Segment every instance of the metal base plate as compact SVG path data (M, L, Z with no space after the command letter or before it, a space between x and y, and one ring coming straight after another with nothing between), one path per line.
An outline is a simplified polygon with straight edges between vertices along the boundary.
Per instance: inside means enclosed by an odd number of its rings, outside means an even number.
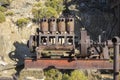
M45 69L51 67L53 67L59 69L112 69L113 67L113 63L111 63L107 60L98 60L100 59L92 60L82 60L80 59L76 60L62 59L39 59L35 60L29 59L25 59L25 68L38 68Z

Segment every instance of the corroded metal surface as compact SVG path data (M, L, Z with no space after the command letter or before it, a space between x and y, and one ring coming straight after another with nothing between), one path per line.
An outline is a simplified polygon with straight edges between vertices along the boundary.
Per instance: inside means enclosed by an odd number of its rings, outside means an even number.
M111 63L107 60L75 60L61 59L39 59L35 60L35 61L30 59L26 59L25 62L25 68L40 68L44 69L50 67L54 67L58 69L112 69L112 63Z
M49 21L49 26L50 32L56 32L57 31L57 27L56 18L50 18Z
M67 27L66 25L67 29L66 27L68 33L74 32L74 18L68 18L66 21L66 23Z
M58 27L58 31L61 32L65 32L66 30L65 22L65 18L59 18L57 22Z
M48 19L44 18L41 20L40 28L41 26L41 31L44 32L48 32Z
M87 34L87 31L86 30L82 30L81 33L81 37L80 35L81 39L81 42L80 40L81 46L80 45L81 51L80 49L81 53L79 53L83 56L89 55L87 54L88 50L88 47L90 47L90 38Z
M81 29L81 33L80 35L81 39L77 39L75 38L74 29L74 18L69 17L67 18L59 18L57 19L53 17L48 19L45 18L41 19L41 27L39 31L38 29L38 34L34 35L31 36L29 40L29 44L28 45L31 50L31 51L35 52L36 56L39 56L39 54L42 58L41 54L49 54L54 52L50 51L51 50L61 50L61 52L64 51L69 51L64 54L68 54L68 52L74 52L71 54L70 55L74 54L74 57L79 57L86 58L84 57L95 58L105 59L107 58L108 60L109 55L106 55L107 54L109 53L107 48L109 43L104 44L106 46L105 50L103 45L102 43L93 42L93 40L91 40L89 35L88 35L86 30L85 29ZM101 55L103 54L101 53L105 53L105 56L105 57ZM48 53L45 53L44 50L48 51ZM48 29L49 26L49 30ZM48 24L49 22L49 25Z

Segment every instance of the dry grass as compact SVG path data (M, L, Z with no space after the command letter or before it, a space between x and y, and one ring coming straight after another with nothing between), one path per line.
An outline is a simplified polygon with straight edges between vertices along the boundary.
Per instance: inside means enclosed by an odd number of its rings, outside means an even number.
M42 70L38 69L28 69L30 70L24 69L20 74L19 80L23 80L27 77L33 77L37 79L42 79L44 76L44 74Z

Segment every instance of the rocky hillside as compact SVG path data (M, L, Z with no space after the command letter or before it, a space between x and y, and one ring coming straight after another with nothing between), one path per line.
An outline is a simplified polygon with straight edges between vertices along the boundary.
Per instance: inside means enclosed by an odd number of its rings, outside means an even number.
M9 64L23 64L23 62L24 58L30 55L30 52L26 45L28 39L31 34L35 34L36 28L39 26L35 24L30 21L25 25L21 28L18 28L20 27L16 25L16 21L21 18L30 18L32 17L31 14L32 5L37 1L34 0L13 0L5 13L4 11L4 14L12 13L12 15L6 15L5 18L6 16L6 21L1 23L0 24L0 33L1 31L0 38L0 67L1 67L0 71L0 75L2 75L6 76L4 75L9 73L3 73L5 72L1 73L1 69L5 66L7 66ZM14 70L10 72L10 75L12 74L13 74Z

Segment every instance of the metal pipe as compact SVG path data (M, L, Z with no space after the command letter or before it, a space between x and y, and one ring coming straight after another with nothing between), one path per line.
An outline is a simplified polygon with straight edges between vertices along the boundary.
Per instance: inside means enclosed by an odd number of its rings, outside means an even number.
M119 32L120 30L120 4L118 6L118 24ZM120 38L120 33L120 31L119 34L118 34ZM120 0L118 1L120 2Z
M112 40L114 47L114 66L113 64L114 73L113 80L119 80L119 45L120 39L118 37L114 37Z

